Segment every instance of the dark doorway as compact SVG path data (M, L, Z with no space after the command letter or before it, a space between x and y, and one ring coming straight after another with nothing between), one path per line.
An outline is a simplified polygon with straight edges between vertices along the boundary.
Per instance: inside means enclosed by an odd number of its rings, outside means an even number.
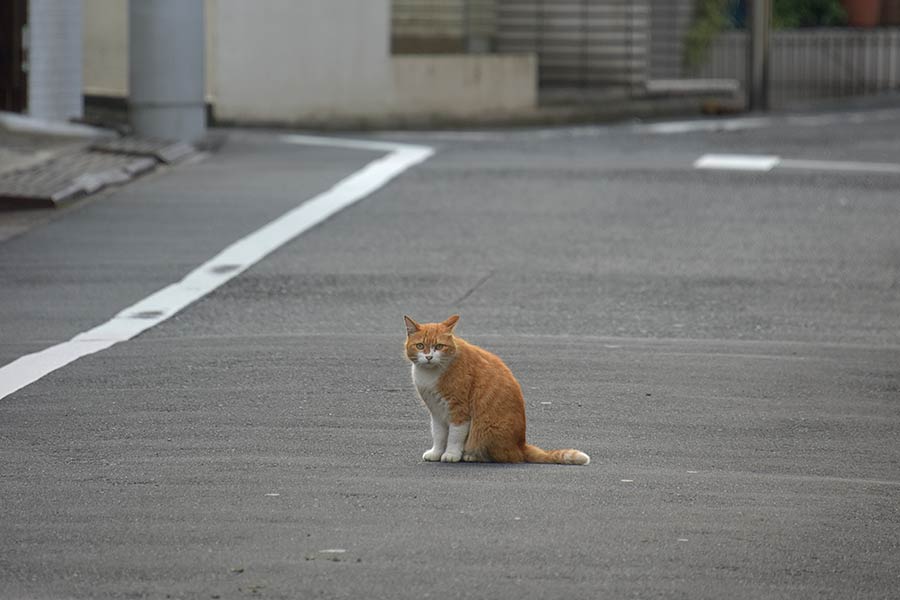
M27 106L27 75L23 68L26 63L26 58L23 49L23 30L27 20L27 0L0 0L0 110L18 112L23 112Z

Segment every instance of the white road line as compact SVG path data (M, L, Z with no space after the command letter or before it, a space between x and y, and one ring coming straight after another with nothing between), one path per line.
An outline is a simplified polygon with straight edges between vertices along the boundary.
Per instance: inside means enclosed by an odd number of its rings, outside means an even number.
M736 131L769 127L775 123L774 119L767 117L742 117L730 119L713 119L663 122L635 125L632 130L643 133L666 135L699 132Z
M80 358L100 351L127 340L168 319L187 306L203 297L261 260L272 252L301 234L374 192L408 169L428 159L435 152L431 147L385 142L304 136L282 136L280 140L286 143L338 147L383 152L387 154L342 180L327 191L314 197L229 246L176 282L124 309L103 324L77 335L70 340L22 357L0 368L0 400L46 375Z
M778 156L772 155L705 154L693 162L693 166L697 169L722 170L737 170L763 172L770 171L776 168L781 169L803 170L837 172L858 172L900 174L900 164L892 163L792 159L784 159Z
M694 168L701 169L733 170L754 171L769 171L777 165L780 160L778 156L756 155L718 154L707 154L702 156L694 162Z

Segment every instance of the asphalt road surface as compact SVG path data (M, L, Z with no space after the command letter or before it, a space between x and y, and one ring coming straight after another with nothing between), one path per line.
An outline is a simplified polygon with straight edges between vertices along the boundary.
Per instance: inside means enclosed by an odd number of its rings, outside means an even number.
M274 252L166 321L139 335L50 372L0 400L0 598L898 598L900 585L900 120L899 110L700 125L622 126L507 131L385 134L373 138L429 146L436 154ZM287 143L277 132L231 132L220 152L91 200L0 244L0 365L67 341L181 278L235 241L365 168L385 153L362 147ZM422 463L430 442L427 411L415 398L403 352L404 313L426 322L457 313L463 315L456 332L504 357L525 390L530 441L545 448L576 447L592 456L587 467Z

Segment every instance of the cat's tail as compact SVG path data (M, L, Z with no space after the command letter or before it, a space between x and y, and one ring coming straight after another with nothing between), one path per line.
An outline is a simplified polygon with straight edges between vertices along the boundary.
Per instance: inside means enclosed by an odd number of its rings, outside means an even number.
M547 451L529 444L525 444L524 449L525 461L531 463L571 464L578 465L587 465L590 461L590 457L586 454L578 450L572 449L564 449Z

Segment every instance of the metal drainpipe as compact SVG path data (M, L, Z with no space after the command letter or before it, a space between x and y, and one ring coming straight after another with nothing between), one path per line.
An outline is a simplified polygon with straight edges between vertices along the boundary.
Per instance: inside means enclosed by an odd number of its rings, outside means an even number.
M205 36L203 0L129 0L129 109L131 122L136 134L149 137L177 140L196 141L203 137L206 129L204 36Z
M770 56L770 28L772 11L771 0L749 0L750 16L750 42L748 56L748 108L752 111L765 111L769 110Z

